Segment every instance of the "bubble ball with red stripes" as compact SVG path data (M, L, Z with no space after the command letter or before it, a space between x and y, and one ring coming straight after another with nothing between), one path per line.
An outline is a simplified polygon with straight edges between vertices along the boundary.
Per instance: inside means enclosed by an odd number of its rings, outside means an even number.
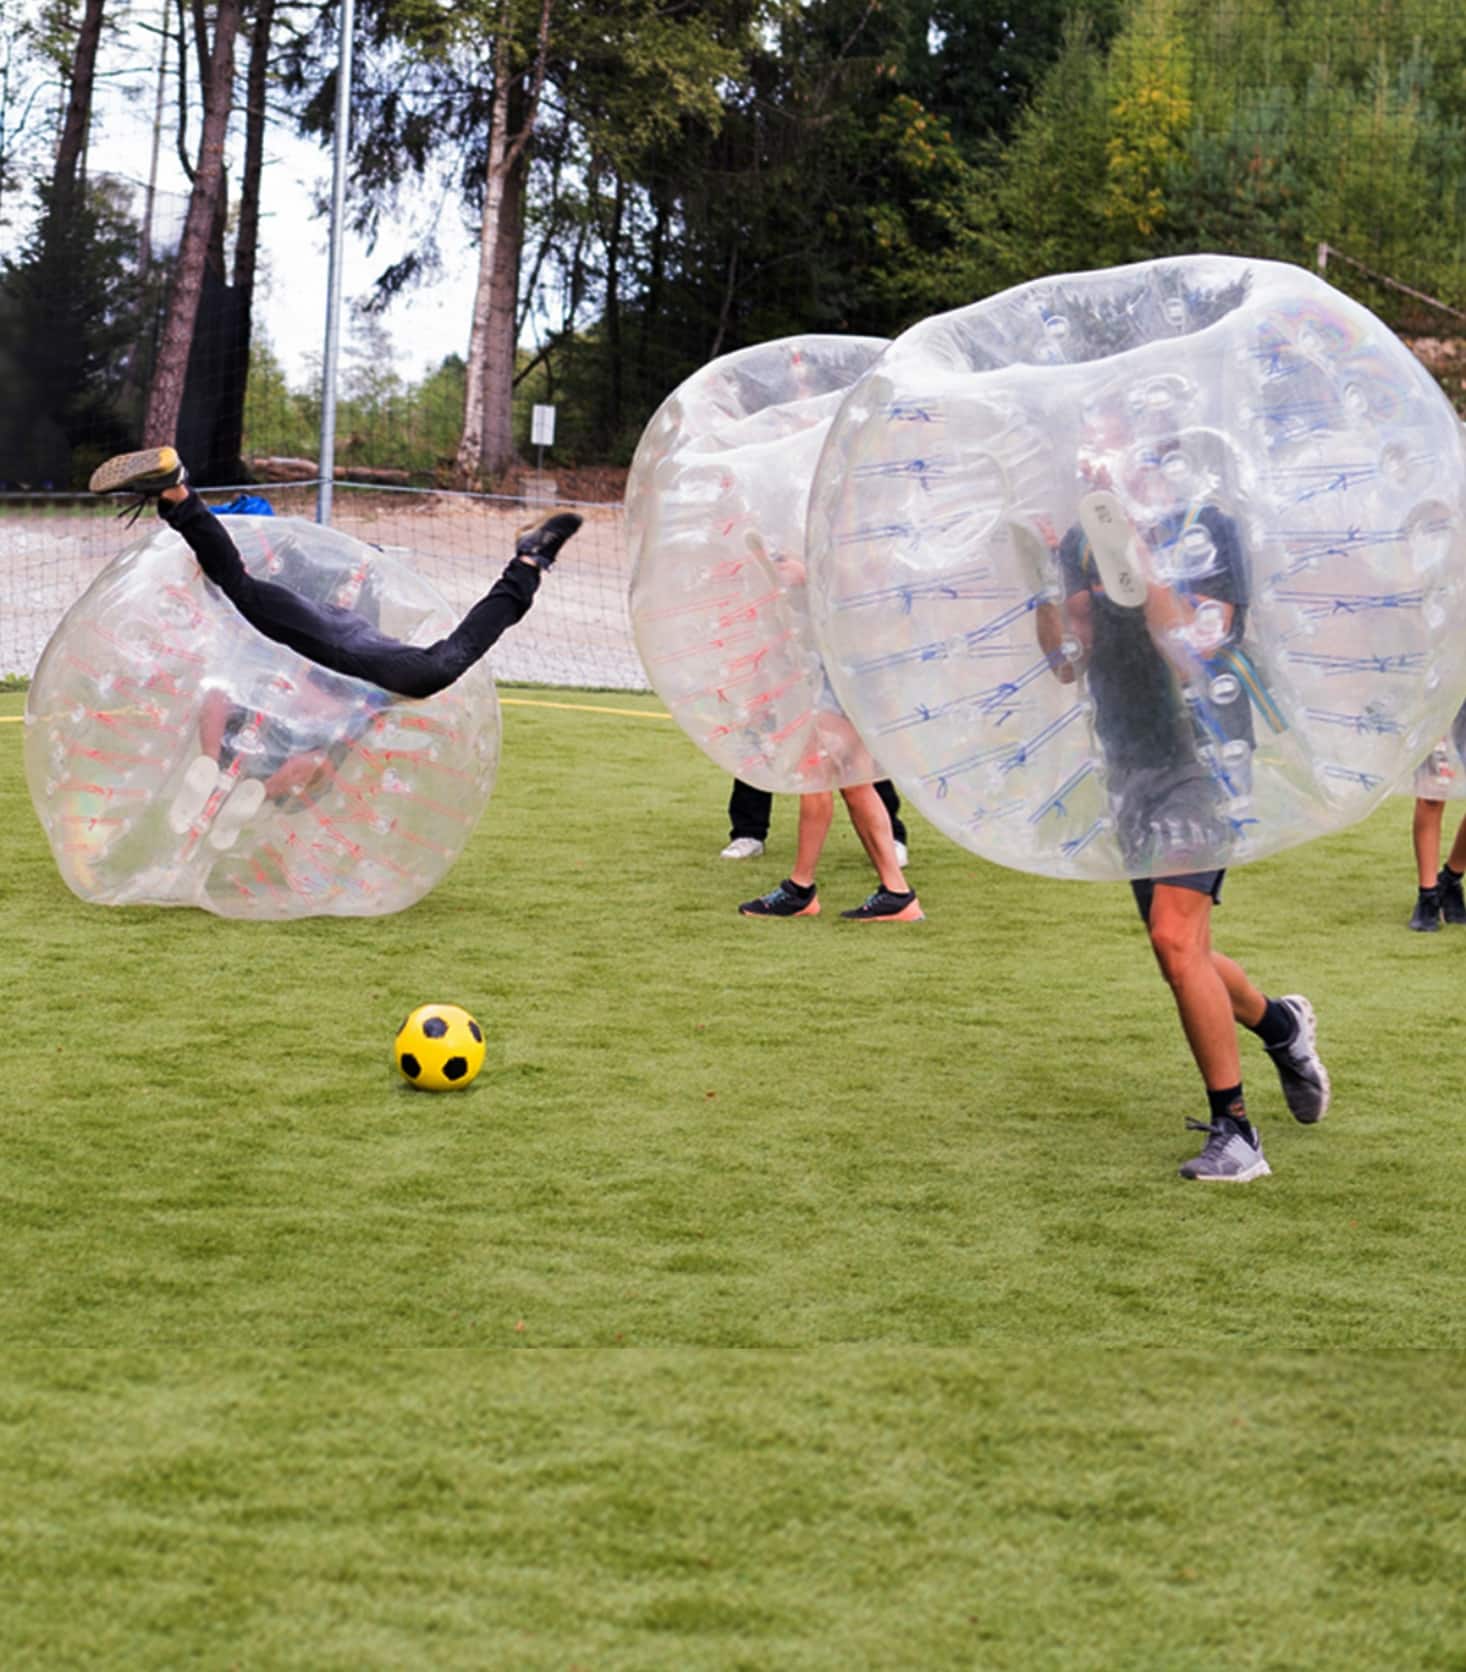
M495 687L484 662L429 701L398 700L369 683L331 673L257 633L208 582L179 535L161 525L112 560L59 624L38 665L26 706L25 758L31 797L64 880L83 900L106 905L189 905L229 917L277 920L317 915L376 915L400 911L425 895L453 865L489 800L497 768L501 728ZM455 616L437 592L404 562L338 532L298 518L224 517L249 572L280 581L312 599L351 607L397 638L426 644L452 629Z
M804 553L807 494L824 437L846 391L886 346L881 339L811 335L765 343L713 360L666 398L641 437L629 474L626 498L631 622L640 657L653 687L690 738L726 771L757 787L777 792L821 791L870 781L883 775L833 698L809 621Z
M1207 871L1282 850L1361 819L1433 748L1466 693L1466 466L1461 427L1436 382L1377 317L1308 272L1282 264L1203 255L1037 281L911 327L854 386L833 422L813 480L809 516L810 612L824 663L841 704L893 778L927 818L970 850L1011 867L1065 878L1116 879Z

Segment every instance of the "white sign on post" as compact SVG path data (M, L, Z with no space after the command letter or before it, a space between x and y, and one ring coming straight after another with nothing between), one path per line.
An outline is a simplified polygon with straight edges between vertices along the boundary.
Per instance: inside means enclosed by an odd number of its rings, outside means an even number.
M535 404L532 408L532 427L531 440L532 444L541 447L554 445L556 406Z

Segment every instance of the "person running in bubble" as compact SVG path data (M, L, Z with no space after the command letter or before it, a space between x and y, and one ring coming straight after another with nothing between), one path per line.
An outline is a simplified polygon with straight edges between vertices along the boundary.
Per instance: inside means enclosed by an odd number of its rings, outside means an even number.
M1274 1062L1288 1109L1303 1124L1320 1121L1329 1106L1331 1083L1316 1050L1314 1009L1302 994L1271 999L1211 943L1211 917L1226 872L1214 864L1230 843L1228 803L1243 803L1250 788L1253 703L1267 712L1270 701L1242 651L1249 595L1246 563L1239 525L1217 505L1197 500L1159 507L1139 535L1110 487L1108 456L1098 445L1079 459L1090 490L1081 500L1079 521L1059 542L1057 555L1070 639L1068 654L1058 605L1038 606L1038 636L1061 681L1086 681L1120 848L1128 867L1163 872L1132 881L1132 890L1207 1094L1208 1120L1186 1124L1208 1135L1200 1154L1180 1166L1181 1178L1242 1183L1270 1173L1259 1133L1247 1114L1236 1023L1257 1035ZM1199 661L1212 689L1226 675L1243 688L1228 702L1187 702L1182 690ZM1156 448L1145 473L1150 483L1181 480L1186 462L1173 442Z
M1444 794L1466 760L1466 703L1456 714L1449 737L1442 740L1415 772L1412 838L1418 877L1418 894L1408 927L1417 932L1437 932L1443 923L1450 925L1466 924L1466 898L1463 894L1463 878L1466 874L1466 816L1457 828L1447 861L1439 862L1445 799Z
M361 611L309 599L281 583L250 576L227 530L188 484L187 472L175 448L165 447L120 455L100 465L90 479L91 492L131 494L138 508L155 499L162 519L186 540L205 574L257 631L328 670L374 684L393 697L422 699L447 688L483 657L507 628L518 622L531 607L543 573L583 522L577 514L554 513L519 536L514 555L494 584L450 634L429 646L411 645L382 633Z
M851 822L875 870L878 887L861 905L841 913L844 919L865 922L913 922L925 919L919 900L905 879L903 860L898 856L891 815L874 781L879 776L857 732L844 713L821 664L820 688L814 703L816 731L822 756L848 767L859 761L872 766L872 780L840 788ZM801 793L795 863L788 876L766 894L740 904L741 915L758 918L817 916L821 911L815 876L833 818L833 790ZM798 600L808 575L801 559L775 553L771 560L784 593ZM807 609L801 601L794 608Z

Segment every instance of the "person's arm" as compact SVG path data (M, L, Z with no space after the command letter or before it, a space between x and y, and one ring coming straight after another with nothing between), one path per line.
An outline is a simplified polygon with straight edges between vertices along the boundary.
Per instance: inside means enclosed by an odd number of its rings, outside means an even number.
M1063 620L1058 604L1050 600L1041 600L1035 608L1036 634L1040 648L1048 658L1056 678L1063 683L1073 683L1076 678L1076 668L1063 654L1064 633ZM1085 607L1087 627L1088 594L1082 594L1078 600Z
M1057 554L1058 577L1064 601L1062 607L1049 600L1040 601L1036 611L1036 626L1040 646L1049 657L1055 676L1063 683L1074 683L1078 674L1078 663L1088 658L1093 649L1094 625L1092 597L1082 558L1085 539L1082 530L1076 527L1070 529L1058 543ZM1063 647L1066 640L1078 646L1078 657L1064 655Z
M1152 572L1149 576L1144 606L1146 622L1158 646L1173 662L1190 656L1206 661L1232 640L1239 605L1246 601L1246 578L1240 536L1235 521L1214 506L1204 507L1196 519L1212 538L1216 558L1204 576L1184 593L1158 580Z
M1186 595L1153 578L1148 582L1144 608L1146 624L1162 651L1183 645L1199 657L1213 655L1230 637L1236 607L1224 597L1215 596L1199 588Z
M208 757L218 760L224 732L234 703L223 690L211 687L206 690L200 711L199 730L201 752Z

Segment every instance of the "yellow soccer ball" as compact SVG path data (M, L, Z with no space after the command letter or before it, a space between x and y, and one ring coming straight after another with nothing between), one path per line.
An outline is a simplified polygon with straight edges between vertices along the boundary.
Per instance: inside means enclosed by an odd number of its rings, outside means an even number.
M433 1091L445 1091L466 1088L479 1072L485 1057L484 1033L475 1018L456 1004L429 1003L412 1010L398 1029L394 1045L394 1059L402 1075L415 1087Z

